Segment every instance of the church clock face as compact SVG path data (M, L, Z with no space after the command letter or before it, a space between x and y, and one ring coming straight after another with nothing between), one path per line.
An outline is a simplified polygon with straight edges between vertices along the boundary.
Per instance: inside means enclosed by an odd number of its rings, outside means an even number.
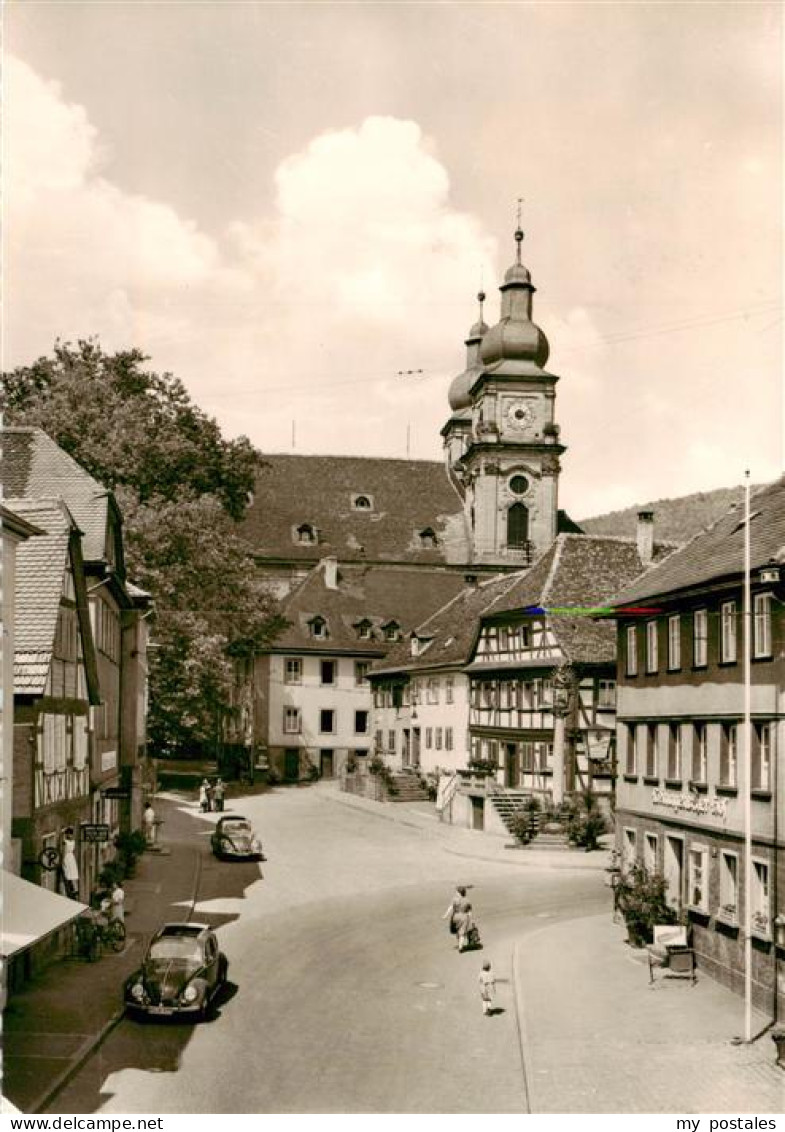
M534 416L531 406L526 400L514 400L509 404L506 414L509 426L517 430L524 430L532 424Z

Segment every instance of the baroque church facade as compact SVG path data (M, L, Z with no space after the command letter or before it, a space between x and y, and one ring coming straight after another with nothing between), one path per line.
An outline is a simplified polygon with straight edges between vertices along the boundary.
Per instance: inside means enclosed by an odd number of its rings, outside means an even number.
M268 766L285 779L337 774L367 757L374 748L370 725L371 697L367 669L470 583L526 569L546 552L559 533L581 531L558 507L559 460L564 451L555 417L556 375L548 371L549 341L533 320L534 285L521 259L522 230L515 231L515 260L503 278L499 321L489 328L483 320L484 293L479 295L480 315L466 339L466 365L448 389L450 415L442 430L445 462L326 456L268 455L262 459L242 534L253 544L257 565L280 598L288 626L267 652L237 661L235 693L224 727L225 769Z

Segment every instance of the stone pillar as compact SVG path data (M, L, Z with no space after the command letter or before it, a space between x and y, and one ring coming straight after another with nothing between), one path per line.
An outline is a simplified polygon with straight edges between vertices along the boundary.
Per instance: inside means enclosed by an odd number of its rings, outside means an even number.
M554 728L553 761L552 793L554 806L559 806L563 802L564 794L565 746L565 713L561 710L554 707Z

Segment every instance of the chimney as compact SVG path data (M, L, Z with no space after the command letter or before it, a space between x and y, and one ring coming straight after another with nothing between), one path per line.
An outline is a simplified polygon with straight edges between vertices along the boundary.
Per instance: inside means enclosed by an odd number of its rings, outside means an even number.
M333 590L338 590L338 559L335 557L327 557L322 560L322 565L324 569L324 574L325 588Z
M637 525L636 538L639 557L643 566L647 567L652 563L654 547L654 512L649 510L640 510L637 515Z

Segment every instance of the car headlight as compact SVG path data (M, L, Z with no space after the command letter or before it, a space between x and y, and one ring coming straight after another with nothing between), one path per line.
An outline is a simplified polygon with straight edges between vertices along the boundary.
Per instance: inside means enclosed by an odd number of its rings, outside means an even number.
M137 1000L140 1001L145 998L145 990L143 984L137 981L131 988L130 994Z
M182 996L184 1001L190 1003L194 1002L198 997L198 989L193 985L188 985L185 989Z

